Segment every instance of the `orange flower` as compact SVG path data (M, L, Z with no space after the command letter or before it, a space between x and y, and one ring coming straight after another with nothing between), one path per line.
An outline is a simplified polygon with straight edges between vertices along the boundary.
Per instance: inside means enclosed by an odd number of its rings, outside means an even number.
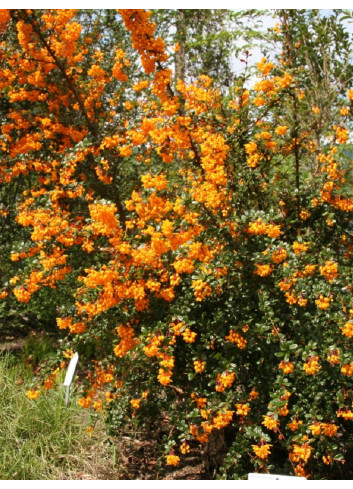
M241 403L237 403L239 404L235 404L236 410L237 408L236 413L241 416L247 416L249 413L251 409L249 405L247 404Z
M300 243L296 241L295 241L292 246L295 254L298 255L308 250L310 246L310 243L306 243L304 242Z
M232 385L237 375L233 372L224 372L217 375L216 388L215 388L217 392L223 392L224 390Z
M190 447L185 440L180 446L180 451L182 454L186 454L190 452Z
M319 299L315 300L316 305L321 309L324 310L330 307L331 298L329 297L324 297L324 296L320 294Z
M262 277L263 277L267 276L271 274L273 270L273 266L272 265L264 264L255 264L256 270L253 272L256 274Z
M275 131L277 135L285 135L288 129L287 126L278 126Z
M172 454L165 456L167 465L169 465L178 466L180 462L180 457L179 457L175 455L170 455Z
M0 9L0 33L4 31L5 31L7 25L11 18L10 11L9 9Z
M26 392L26 397L31 400L37 399L38 398L40 394L40 390L35 390L33 389Z
M339 363L340 361L340 354L339 350L333 350L335 351L330 351L327 357L327 360L331 365L335 365Z
M319 268L320 274L324 276L329 282L332 282L338 275L338 265L337 263L330 260L326 261L324 265Z
M160 368L159 370L158 377L157 377L159 382L163 385L166 386L171 383L171 378L173 374L171 370L166 371L165 369Z
M279 264L285 260L286 260L287 256L287 253L285 249L281 247L272 254L272 261L277 264Z
M272 446L271 444L261 444L260 446L258 445L252 445L253 450L257 457L261 458L263 460L267 459L271 452L270 450Z
M330 455L324 455L322 458L323 462L327 465L331 464L332 463L332 459Z
M306 443L302 445L294 444L293 450L290 454L289 456L290 460L297 463L301 461L305 463L308 461L311 456L311 453L313 449L311 446Z
M200 279L196 280L192 280L192 286L194 290L194 294L196 299L196 301L200 302L206 297L212 294L212 289L207 283Z
M343 334L348 337L353 338L353 323L349 321L348 320L341 328Z
M265 427L276 432L278 428L279 424L279 420L276 420L272 417L274 416L263 415L264 420L262 423Z
M245 348L247 344L247 340L241 335L233 330L229 330L229 335L225 337L225 340L227 340L231 342L231 343L235 343L238 347L238 348L243 349Z
M329 437L331 438L336 435L338 430L338 426L332 423L321 423L321 427L324 435Z
M139 409L141 400L140 398L138 399L134 399L130 400L130 402L131 406L135 409Z
M350 377L353 375L353 364L343 364L341 368L341 373L342 371L343 375Z
M294 432L294 431L298 430L299 426L303 424L303 421L299 421L296 419L295 419L291 422L286 425L288 426L290 430Z
M309 427L313 435L320 435L321 433L321 427L320 423L316 422L310 426Z
M206 361L196 360L193 362L195 372L198 373L202 373L204 370L206 365Z
M248 400L248 401L255 400L259 395L259 393L253 388L249 395Z
M303 368L308 375L313 375L317 373L321 370L321 366L319 364L319 358L318 356L314 356L308 358L307 362L304 363Z
M188 328L185 328L185 329L182 334L183 338L186 343L194 343L197 335L197 333L193 332Z
M279 368L284 371L283 372L287 374L292 373L294 369L294 365L289 361L286 362L282 361L281 361L279 365Z

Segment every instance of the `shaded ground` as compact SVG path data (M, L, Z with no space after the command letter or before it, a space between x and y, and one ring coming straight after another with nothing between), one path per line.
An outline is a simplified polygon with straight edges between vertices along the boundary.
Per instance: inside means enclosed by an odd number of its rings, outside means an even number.
M112 445L108 445L102 441L102 437L90 446L89 454L84 452L72 455L74 469L62 475L62 480L203 480L212 478L206 473L197 453L193 453L183 456L183 459L178 467L162 468L158 463L155 457L156 450L153 442L136 440L125 437L115 441ZM94 437L99 438L100 434L98 429Z
M12 336L6 337L0 337L0 354L7 352L18 352L22 350L24 346L25 342L24 338L16 338Z
M203 480L212 478L205 470L204 466L201 459L200 451L191 447L190 453L182 456L179 466L175 467L161 467L155 457L156 451L156 442L152 440L138 440L130 438L126 436L122 436L118 442L120 446L120 460L124 468L120 477L121 479L136 480Z

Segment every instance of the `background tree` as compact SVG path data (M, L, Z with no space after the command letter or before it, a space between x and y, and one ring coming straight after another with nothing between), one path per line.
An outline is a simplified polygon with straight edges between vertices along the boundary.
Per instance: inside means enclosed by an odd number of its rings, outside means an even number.
M211 76L215 83L224 88L232 86L235 78L234 67L235 58L254 45L255 41L264 37L260 30L261 18L263 11L255 10L198 9L162 9L153 11L153 19L156 23L157 34L161 35L171 48L178 46L170 59L175 64L174 77L174 86L178 79L187 80L192 80L203 74Z

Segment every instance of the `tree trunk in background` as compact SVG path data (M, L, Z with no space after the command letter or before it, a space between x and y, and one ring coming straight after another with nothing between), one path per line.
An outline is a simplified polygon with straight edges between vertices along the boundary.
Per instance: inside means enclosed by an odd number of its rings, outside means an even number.
M202 456L203 462L207 471L210 472L216 470L221 467L228 448L225 437L225 428L218 430L217 428L210 433L208 441L205 445L202 451Z
M186 45L185 47L186 39L186 31L187 27L184 10L182 9L178 9L177 12L176 28L177 30L176 34L176 38L179 44L179 50L176 54L175 59L175 84L178 79L185 80L185 59Z

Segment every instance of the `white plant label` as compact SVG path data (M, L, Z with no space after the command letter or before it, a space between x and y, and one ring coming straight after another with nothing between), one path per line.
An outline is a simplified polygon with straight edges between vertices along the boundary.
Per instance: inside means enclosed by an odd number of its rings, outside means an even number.
M66 375L65 380L63 385L68 387L71 385L72 381L75 371L78 361L78 353L76 352L70 361Z
M249 473L248 476L248 480L260 480L258 479L267 480L278 480L299 479L305 481L306 481L306 478L302 477L292 476L288 476L273 474L267 474L253 473Z

